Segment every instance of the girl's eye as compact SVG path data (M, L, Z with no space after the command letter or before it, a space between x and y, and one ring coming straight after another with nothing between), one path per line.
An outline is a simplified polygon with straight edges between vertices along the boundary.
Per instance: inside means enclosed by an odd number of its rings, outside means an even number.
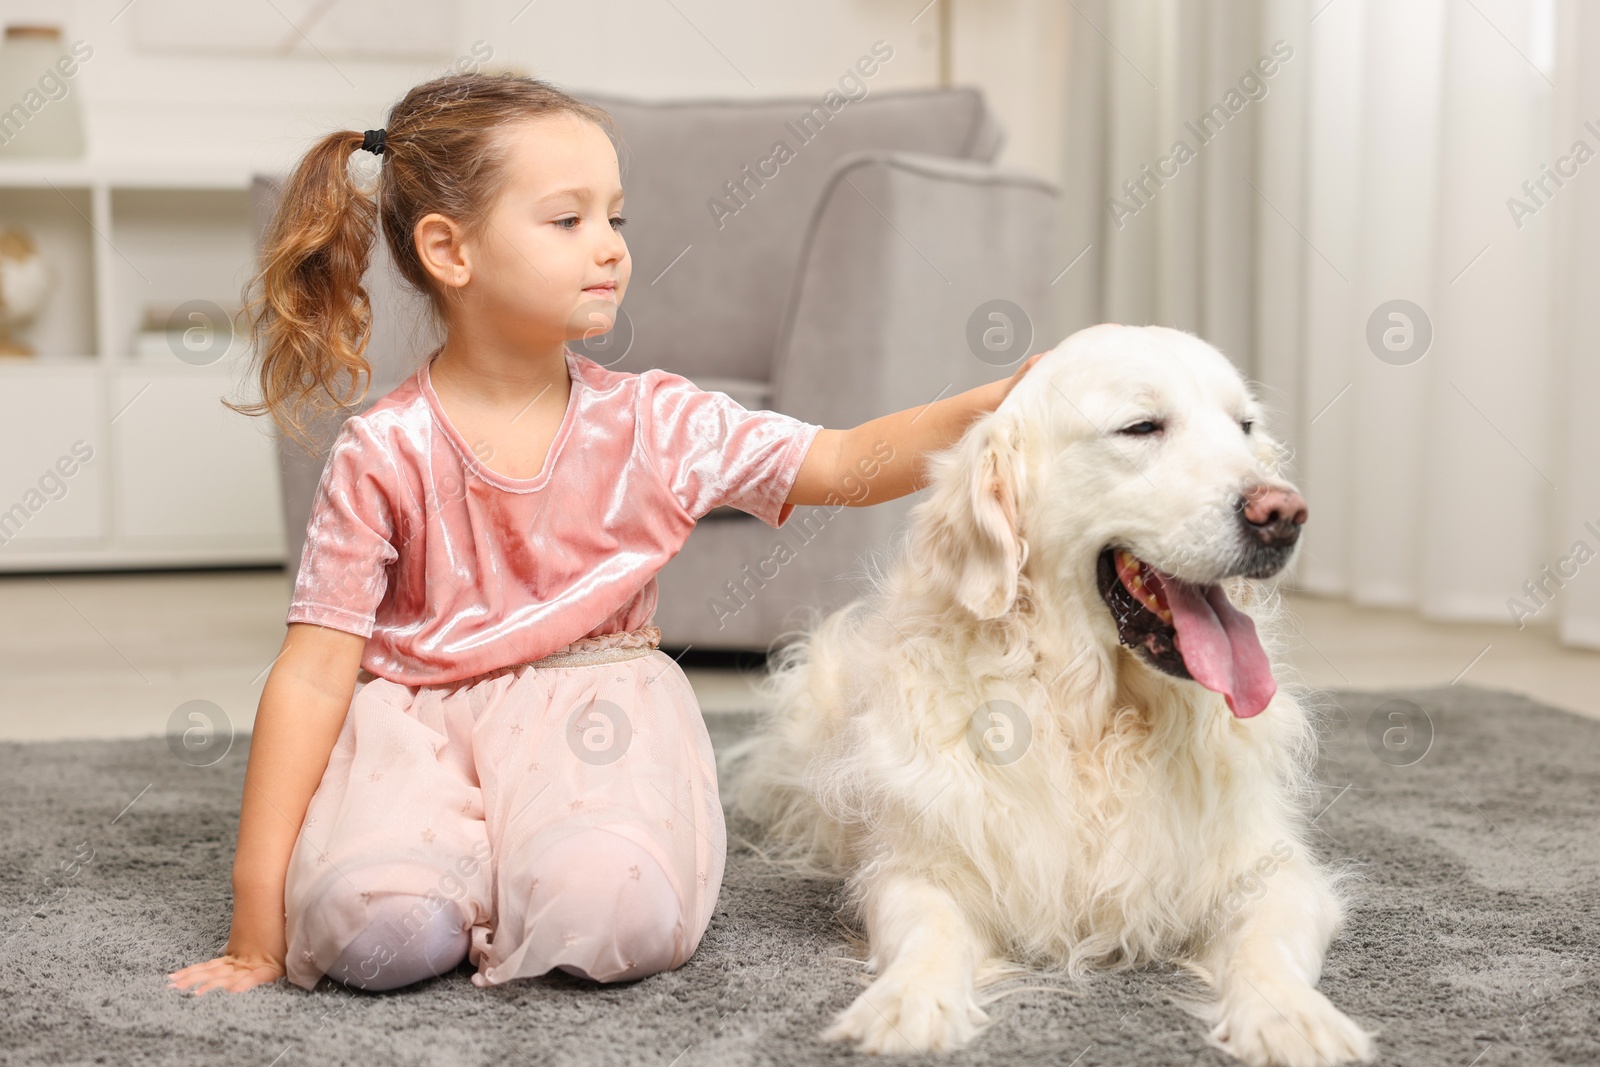
M564 229L572 229L573 227L565 224L570 223L576 224L580 221L580 217L576 216L572 217L554 220L555 224ZM621 216L610 219L614 229L620 230L627 221L627 219Z
M1117 433L1125 435L1141 436L1159 433L1164 429L1164 424L1156 420L1143 420L1120 429Z

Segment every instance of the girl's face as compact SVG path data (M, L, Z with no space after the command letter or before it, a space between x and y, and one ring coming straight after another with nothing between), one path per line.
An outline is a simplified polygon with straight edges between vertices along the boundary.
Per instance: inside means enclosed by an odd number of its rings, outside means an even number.
M631 258L620 231L623 199L616 153L605 132L593 123L566 112L517 123L504 131L506 184L477 234L462 243L462 251L468 270L462 289L475 314L491 315L498 327L528 338L561 342L610 331L631 274Z

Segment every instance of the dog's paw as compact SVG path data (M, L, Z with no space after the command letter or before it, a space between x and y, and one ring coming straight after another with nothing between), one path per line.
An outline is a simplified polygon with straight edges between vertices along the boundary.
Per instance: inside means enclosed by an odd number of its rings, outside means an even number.
M951 989L948 985L896 975L893 970L877 980L851 1003L820 1036L826 1041L856 1041L861 1052L884 1054L953 1050L967 1045L990 1018L977 1004L970 992Z
M1319 990L1306 986L1274 986L1267 990L1247 989L1234 1003L1225 1006L1222 1019L1211 1032L1212 1044L1253 1067L1325 1067L1352 1062L1371 1063L1376 1053L1371 1035L1332 1004Z

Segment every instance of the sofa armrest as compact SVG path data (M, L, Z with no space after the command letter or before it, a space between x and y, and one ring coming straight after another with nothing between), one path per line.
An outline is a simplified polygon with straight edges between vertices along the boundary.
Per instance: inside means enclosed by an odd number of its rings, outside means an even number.
M1060 190L1042 179L970 161L902 152L868 151L841 158L814 210L774 357L773 408L833 428L847 429L881 415L952 395L1008 375L1024 357L1057 344L1064 315L1052 283L1066 263L1058 246ZM1003 322L980 313L980 307L993 299L1010 301L1023 310L1008 347L995 351L968 337Z

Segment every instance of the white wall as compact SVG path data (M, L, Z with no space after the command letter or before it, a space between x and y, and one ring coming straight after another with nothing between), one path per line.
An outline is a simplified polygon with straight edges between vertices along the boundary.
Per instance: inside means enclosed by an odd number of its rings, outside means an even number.
M333 15L312 28L309 45L277 10L298 14L321 5L305 0L187 0L201 16L184 22L204 37L205 19L227 18L292 45L280 55L147 50L136 45L136 35L157 25L160 6L180 0L0 0L0 21L62 24L67 42L82 38L95 50L71 84L84 106L91 158L108 162L220 161L268 171L283 168L315 137L331 129L377 127L390 104L412 84L440 72L482 40L495 57L567 88L657 98L805 95L826 88L879 38L894 46L895 57L871 83L877 89L934 85L938 79L938 8L924 0L786 0L762 4L716 0L455 0L456 30L446 55L405 60L363 58L338 49ZM1056 0L937 0L954 3L954 81L983 87L1009 135L1001 163L1057 179L1069 8ZM426 0L383 0L384 8L417 10ZM338 0L347 12L378 0ZM374 19L373 38L382 32L384 19Z

